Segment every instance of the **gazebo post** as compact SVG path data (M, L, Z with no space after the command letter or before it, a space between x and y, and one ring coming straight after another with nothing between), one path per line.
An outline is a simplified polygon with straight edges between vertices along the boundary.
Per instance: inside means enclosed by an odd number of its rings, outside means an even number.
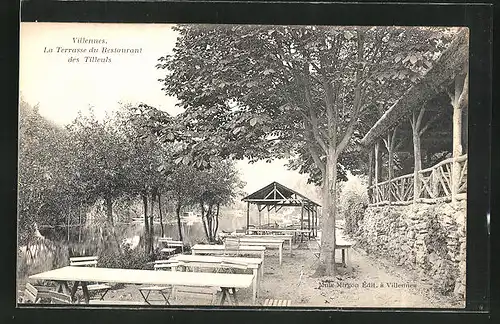
M313 211L313 234L315 238L317 235L317 206L314 206Z
M260 204L257 204L258 213L259 227L263 226L261 224L261 213Z
M303 226L304 210L304 206L302 202L301 205L301 222L300 226L301 230L303 230Z
M249 208L250 202L247 202L247 227L246 225L247 232L248 234L249 226Z
M308 226L308 231L312 231L311 230L311 223L310 216L311 218L310 206L308 206L307 210ZM311 236L311 233L309 232L308 237L310 240Z
M319 224L318 215L318 206L316 206L315 211L316 216L315 217L315 233L316 231L315 235L317 238L318 234L318 222Z
M267 216L268 224L267 222L268 226L270 223L270 217L269 208L269 204L267 207Z
M313 206L311 210L312 220L312 232L314 238L315 222L314 209L315 207Z

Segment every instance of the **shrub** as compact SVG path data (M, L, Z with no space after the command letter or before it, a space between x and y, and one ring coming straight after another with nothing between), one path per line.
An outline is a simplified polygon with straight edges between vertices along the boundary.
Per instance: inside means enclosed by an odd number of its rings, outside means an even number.
M354 234L358 229L358 222L363 218L366 207L367 209L368 202L367 189L359 177L350 176L342 187L340 194L339 206L340 216L344 218L345 222L345 232L349 234Z
M116 252L109 250L101 250L99 253L99 260L100 266L110 268L135 269L146 269L148 262L154 261L154 255L147 255L143 249L139 248L132 250L128 244L123 244L122 247L121 252Z

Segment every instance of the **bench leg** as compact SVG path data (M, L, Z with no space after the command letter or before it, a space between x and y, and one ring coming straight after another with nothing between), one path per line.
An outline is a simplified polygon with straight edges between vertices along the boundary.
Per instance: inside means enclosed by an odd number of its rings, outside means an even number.
M292 241L290 237L289 242L290 257L291 255L292 257Z
M163 297L165 299L165 303L166 305L170 305L168 298L170 297L172 290L170 290L168 297L165 295L163 291L160 291L160 293Z
M100 297L100 300L104 300L105 295L106 295L109 290L110 289L108 289L104 290L104 291Z
M279 247L279 263L281 267L282 264L282 249L283 245L281 244Z
M147 292L146 297L144 294L142 290L140 288L139 291L145 302L150 305L149 300L148 302L148 298L149 296L151 291L149 289Z
M56 292L58 292L66 294L70 294L71 292L71 290L68 285L66 281L57 281Z

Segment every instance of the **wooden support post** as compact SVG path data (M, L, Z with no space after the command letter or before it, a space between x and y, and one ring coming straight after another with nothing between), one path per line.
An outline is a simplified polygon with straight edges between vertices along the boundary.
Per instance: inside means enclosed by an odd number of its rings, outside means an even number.
M419 172L421 169L421 151L420 138L421 134L420 129L421 122L425 111L425 106L423 105L418 113L414 110L413 109L412 116L410 121L412 128L412 134L414 153L414 184L413 203L415 204L418 198L420 198L420 177Z
M318 227L319 221L318 216L319 216L318 212L318 208L316 206L315 211L315 234L317 238L318 232Z
M393 173L393 156L395 137L397 129L397 125L393 131L391 135L390 131L387 135L387 139L385 140L384 140L388 154L388 198L389 204L390 206L392 201L391 184Z
M316 209L316 235L317 237L318 228L319 220L319 216L317 208Z
M373 188L371 188L373 183L373 154L374 154L373 150L369 150L369 160L368 181L368 198L370 203L372 203L374 202L372 198L373 194Z
M375 143L374 152L374 189L375 189L373 193L374 197L374 202L378 202L378 192L379 172L379 143L378 139Z
M246 227L248 233L249 225L249 208L250 202L247 202L247 225Z
M311 218L310 220L311 215L309 207L307 209L308 227L308 230L311 230Z
M315 216L314 209L315 211L315 207L316 206L312 207L311 213L312 217L312 228L313 238L315 235Z
M270 222L270 217L269 210L268 208L267 218L268 222L267 223L269 226Z
M302 231L303 229L303 224L304 210L304 206L302 202L301 207L301 222L300 227Z
M458 192L459 186L461 168L459 163L455 160L463 154L462 142L463 126L462 111L468 101L468 73L462 83L462 76L456 75L454 82L454 90L453 99L450 94L451 101L453 108L453 153L452 151L453 161L451 179L452 188L451 189L452 202L456 202L456 196Z
M262 211L259 204L258 206L257 204L258 213L258 217L259 227L263 226L262 225L262 220L261 222L262 217L261 212Z

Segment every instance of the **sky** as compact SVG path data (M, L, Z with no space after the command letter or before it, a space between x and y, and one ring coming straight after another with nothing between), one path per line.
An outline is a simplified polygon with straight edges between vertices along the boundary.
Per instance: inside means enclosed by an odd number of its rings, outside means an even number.
M166 96L161 90L162 84L157 80L165 76L165 71L155 68L158 58L171 53L176 41L177 34L169 24L111 24L77 23L21 23L20 56L20 91L23 99L32 105L38 104L41 115L59 125L71 123L80 110L85 111L92 106L97 117L101 118L118 107L120 102L135 104L143 102L174 115L182 111L176 105L176 98ZM308 177L286 169L283 160L267 163L263 161L251 165L246 160L237 162L241 177L246 184L244 191L250 193L274 181L297 190L298 183L304 186ZM100 54L103 46L109 48L119 48L142 49L140 54ZM94 56L105 59L107 57L111 62L84 63L85 56ZM102 40L107 43L96 44L77 43L82 37L88 40ZM76 49L85 49L88 53L70 53ZM92 46L98 50L98 54L88 54ZM78 62L68 62L72 58L79 58Z

